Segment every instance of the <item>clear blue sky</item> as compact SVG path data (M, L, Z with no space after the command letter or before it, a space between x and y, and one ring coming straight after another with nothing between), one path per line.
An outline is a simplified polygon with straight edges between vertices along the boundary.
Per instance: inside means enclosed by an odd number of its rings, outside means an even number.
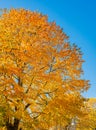
M56 23L62 27L66 33L66 34L70 36L70 42L72 43L76 43L81 49L83 53L83 58L85 61L85 63L83 65L84 75L84 79L86 79L90 80L91 87L88 91L88 92L84 94L87 97L96 97L96 0L0 0L0 8L22 8L39 11L40 12L48 15L50 21L56 21Z

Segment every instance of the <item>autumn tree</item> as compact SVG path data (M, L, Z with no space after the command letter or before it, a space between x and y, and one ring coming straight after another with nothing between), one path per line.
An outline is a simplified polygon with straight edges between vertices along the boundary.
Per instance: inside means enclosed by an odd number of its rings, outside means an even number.
M79 48L75 45L71 45L68 41L68 37L59 26L57 26L55 22L48 22L47 16L37 12L32 12L28 10L22 9L12 9L3 11L0 20L0 100L5 109L4 120L4 124L7 130L22 130L24 125L24 129L38 130L48 129L55 126L62 125L62 126L67 125L71 118L82 113L83 107L83 99L80 93L88 89L89 85L88 86L88 81L81 79L82 69L82 65L83 61L82 59L82 55ZM6 106L3 105L6 104Z
M85 102L87 113L87 114L81 118L80 119L78 123L78 130L82 130L80 129L85 130L95 130L96 128L96 98L90 98Z

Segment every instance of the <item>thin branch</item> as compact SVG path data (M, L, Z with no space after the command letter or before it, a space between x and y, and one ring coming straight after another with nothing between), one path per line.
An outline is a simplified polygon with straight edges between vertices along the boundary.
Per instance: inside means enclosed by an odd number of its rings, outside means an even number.
M29 103L25 106L24 111L32 104Z
M28 93L29 89L31 86L34 79L34 76L33 76L30 83L28 88L25 93Z
M39 94L39 95L44 94L49 94L57 91L58 89L57 87L56 89L50 92L44 92Z

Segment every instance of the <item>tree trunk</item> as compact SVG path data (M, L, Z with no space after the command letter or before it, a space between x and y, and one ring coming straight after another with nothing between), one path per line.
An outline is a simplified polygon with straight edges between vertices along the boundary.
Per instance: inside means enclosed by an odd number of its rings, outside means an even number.
M69 130L69 125L66 125L64 130Z
M7 130L18 130L20 120L16 118L14 120L14 124L10 123L9 122L9 121L6 122L6 126Z

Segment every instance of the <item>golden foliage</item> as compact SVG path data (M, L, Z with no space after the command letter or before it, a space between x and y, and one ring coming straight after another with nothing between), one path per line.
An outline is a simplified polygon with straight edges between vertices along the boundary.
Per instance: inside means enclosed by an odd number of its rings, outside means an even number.
M96 129L96 98L89 98L88 101L85 102L87 112L85 116L81 118L78 124L78 130L82 130L80 129L85 130L91 130Z
M6 123L9 119L9 123L14 124L14 119L18 119L22 124L33 129L39 128L42 129L45 127L48 128L54 126L56 121L60 124L64 125L63 122L68 122L68 120L77 115L79 116L82 112L81 107L82 109L82 98L79 92L87 90L89 86L87 81L80 78L82 71L82 64L83 62L81 53L79 49L74 45L71 46L67 41L68 37L62 30L62 29L53 22L48 22L47 16L43 15L40 13L22 9L16 10L18 9L12 9L4 12L3 13L0 18L0 93L2 97L0 100L3 98L8 105L8 109L6 112ZM60 118L63 121L59 121Z

